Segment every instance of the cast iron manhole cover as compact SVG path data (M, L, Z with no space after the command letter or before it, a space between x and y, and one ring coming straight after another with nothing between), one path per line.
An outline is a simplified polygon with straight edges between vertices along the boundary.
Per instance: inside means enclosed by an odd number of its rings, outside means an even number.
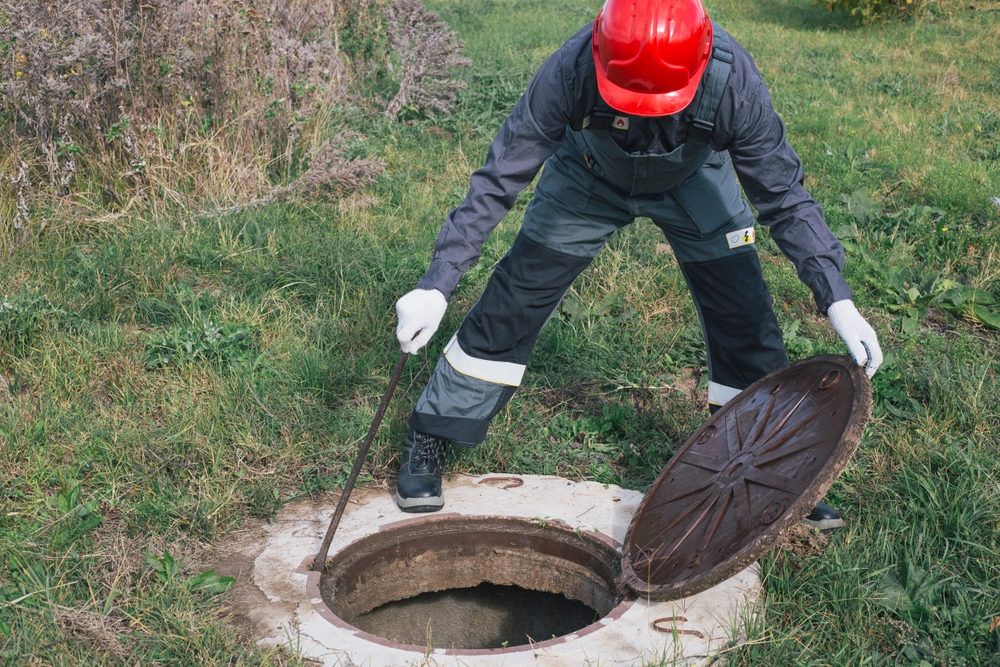
M764 554L780 538L785 528L805 517L822 497L847 463L856 448L871 408L871 388L863 370L848 356L822 355L803 360L777 371L751 386L721 409L694 434L671 459L634 514L623 550L623 575L627 586L643 597L658 601L676 599L698 593L737 573Z

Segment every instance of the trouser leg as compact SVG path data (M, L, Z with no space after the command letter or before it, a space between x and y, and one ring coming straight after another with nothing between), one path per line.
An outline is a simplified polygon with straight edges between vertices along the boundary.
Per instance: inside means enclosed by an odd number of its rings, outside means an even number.
M467 445L477 445L485 439L489 422L507 403L520 383L527 361L543 326L577 276L592 260L588 257L576 257L550 250L521 234L494 271L481 298L469 312L459 330L447 345L430 381L415 406L410 423L416 430Z
M500 261L477 304L471 309L456 335L450 340L411 416L410 424L415 430L472 446L484 441L490 420L507 404L518 386L539 333L577 276L586 268L614 231L635 219L622 202L613 200L610 192L605 196L595 195L595 176L579 156L566 146L547 161L534 196L525 213L521 231L507 255Z
M755 381L788 363L780 328L773 311L771 296L763 278L755 246L755 222L749 208L739 195L739 188L727 156L719 153L721 166L706 165L686 184L672 192L647 198L641 202L642 208L664 232L682 269L701 321L707 352L709 377L708 400L710 407L723 405Z
M744 252L733 256L702 262L694 262L681 265L701 320L707 351L709 371L708 401L710 406L721 406L755 381L788 363L780 328L773 311L771 296L761 274L757 252Z

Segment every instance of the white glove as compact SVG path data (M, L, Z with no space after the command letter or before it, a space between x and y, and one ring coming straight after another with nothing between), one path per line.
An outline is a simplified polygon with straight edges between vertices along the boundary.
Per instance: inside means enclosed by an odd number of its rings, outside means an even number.
M410 354L416 353L427 343L438 328L448 305L444 295L438 290L416 289L406 294L397 301L396 308L398 319L396 334L403 352Z
M858 311L851 300L842 300L834 303L829 307L827 314L832 326L846 344L852 356L859 366L864 366L870 379L883 361L883 355L875 332Z

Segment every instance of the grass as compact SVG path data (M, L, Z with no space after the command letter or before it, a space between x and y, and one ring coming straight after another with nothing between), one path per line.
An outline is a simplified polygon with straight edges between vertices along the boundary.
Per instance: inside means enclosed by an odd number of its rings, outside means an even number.
M11 664L298 664L298 658L258 649L224 619L225 585L202 586L200 553L205 545L253 517L271 518L289 499L331 491L343 483L396 359L393 303L421 277L443 215L463 198L469 173L481 163L493 134L540 62L595 13L596 1L470 0L434 6L466 42L473 62L459 112L447 118L354 119L369 152L388 162L388 173L361 198L326 207L279 205L217 218L115 219L99 229L59 220L0 266L0 526L0 657ZM849 524L820 556L776 554L762 560L767 595L761 616L730 658L739 665L1000 665L1000 631L990 627L1000 614L1000 489L997 333L951 314L933 299L947 279L1000 296L1000 213L989 201L999 194L1000 14L988 6L936 5L920 18L864 28L802 0L718 1L708 9L755 57L808 171L807 184L849 245L847 276L862 310L878 329L888 361L875 380L875 411L858 453L829 494ZM486 444L454 462L456 471L558 474L645 489L677 445L708 415L690 396L705 385L700 329L679 272L651 225L639 223L617 235L584 275L542 335L514 406L497 416ZM514 237L530 189L485 245L482 259L463 280L429 352L411 359L365 470L369 484L390 484L406 420L439 352ZM759 245L792 356L844 351L765 232ZM901 292L941 274L916 301ZM860 191L878 207L865 210Z

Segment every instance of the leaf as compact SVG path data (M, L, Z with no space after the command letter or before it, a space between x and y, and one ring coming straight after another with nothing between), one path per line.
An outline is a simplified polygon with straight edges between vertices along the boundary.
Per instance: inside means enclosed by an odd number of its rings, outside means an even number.
M144 560L147 566L155 572L159 573L164 571L164 567L160 560L150 552L146 552L144 555Z
M981 289L969 287L965 285L957 284L952 287L942 292L938 298L939 303L946 308L950 306L958 307L967 303L988 306L998 303L991 293Z
M606 314L614 304L617 298L617 294L613 292L595 306L594 311L595 315L600 316Z
M973 314L976 320L985 325L995 330L1000 330L1000 312L994 311L985 307L986 306L975 305L973 308Z
M883 578L880 585L880 590L881 596L879 603L881 606L893 612L904 613L910 609L912 605L912 601L909 595L901 583L898 576L895 572L889 572Z
M993 632L1000 628L1000 616L994 616L990 623L989 632Z
M843 241L851 239L857 239L859 235L858 229L856 224L839 226L835 232L835 236L840 240Z
M185 586L190 590L203 592L212 594L225 592L236 582L235 578L228 576L218 576L214 568L193 577L186 582Z
M164 582L168 581L174 577L177 571L176 561L166 549L161 557L157 557L150 552L144 553L144 561L154 572L157 578Z
M891 403L889 401L885 401L883 404L886 409L892 414L898 418L903 419L910 419L914 417L914 414L901 409L895 406Z
M849 214L854 217L858 224L864 224L880 215L880 206L869 195L866 190L862 189L850 195L842 195L841 199L846 204ZM850 159L854 159L850 154L851 147L849 147L848 154Z
M587 313L586 309L576 298L568 297L564 298L560 306L560 312L572 319L581 319L586 317Z
M934 291L934 287L940 277L940 272L933 272L925 275L919 287L920 294L929 294Z

